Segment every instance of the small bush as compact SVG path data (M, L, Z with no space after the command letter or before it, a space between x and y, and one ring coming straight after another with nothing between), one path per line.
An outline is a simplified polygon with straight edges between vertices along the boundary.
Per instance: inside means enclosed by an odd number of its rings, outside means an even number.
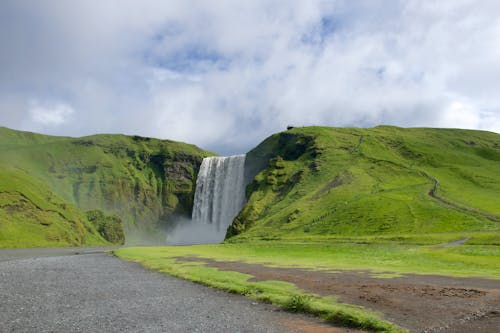
M90 222L94 225L103 238L112 243L117 244L124 244L125 238L123 227L123 222L118 215L106 216L102 211L98 210L87 211L87 217Z

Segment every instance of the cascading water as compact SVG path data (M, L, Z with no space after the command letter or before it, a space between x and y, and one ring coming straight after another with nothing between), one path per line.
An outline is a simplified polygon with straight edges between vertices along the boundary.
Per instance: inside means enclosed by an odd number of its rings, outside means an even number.
M246 156L244 154L226 157L208 157L203 159L197 179L192 216L191 221L187 222L179 223L177 228L171 231L167 237L167 243L174 244L219 243L224 240L227 229L233 220L245 204L245 180L244 169Z
M236 155L227 157L209 157L203 159L197 181L192 216L192 220L196 223L205 223L212 224L217 232L221 232L221 241L224 239L225 233L234 218L242 208L245 200L244 175L245 155Z

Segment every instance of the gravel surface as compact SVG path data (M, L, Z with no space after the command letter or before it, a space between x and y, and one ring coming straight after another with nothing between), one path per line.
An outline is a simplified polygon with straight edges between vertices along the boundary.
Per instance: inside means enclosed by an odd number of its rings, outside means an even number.
M118 248L118 246L110 246L106 247L70 247L48 248L24 248L4 249L0 249L0 262L4 261L19 260L17 259L28 258L46 257L57 256L71 255L82 254L87 254L102 253L106 251L110 251L114 249Z
M84 255L46 256L32 258L28 255L9 260L6 254L0 255L0 288L0 332L269 332L298 332L294 328L292 315L281 311L277 311L274 307L254 302L243 297L226 293L189 282L146 270L137 264L120 260L109 254L91 251Z

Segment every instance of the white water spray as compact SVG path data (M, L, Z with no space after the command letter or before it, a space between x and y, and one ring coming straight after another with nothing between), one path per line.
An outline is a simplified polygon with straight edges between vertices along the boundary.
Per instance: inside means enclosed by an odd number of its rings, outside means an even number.
M213 243L219 243L223 241L228 227L244 205L245 201L245 184L244 177L245 155L237 155L226 157L208 157L203 159L197 179L192 216L191 221L187 222L179 223L177 228L171 231L167 237L167 243L174 244Z

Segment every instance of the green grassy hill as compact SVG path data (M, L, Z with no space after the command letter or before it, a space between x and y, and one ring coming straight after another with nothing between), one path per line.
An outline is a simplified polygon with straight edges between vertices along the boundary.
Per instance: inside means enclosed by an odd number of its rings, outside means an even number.
M340 236L364 236L371 235L389 237L397 235L418 235L434 233L489 232L486 237L500 239L500 134L469 130L416 128L406 129L388 126L380 126L369 129L313 127L297 128L271 136L247 155L249 177L257 174L247 188L248 202L228 230L229 241L280 239L318 239Z
M29 198L28 192L34 194L49 193L69 207L79 208L81 217L85 215L81 212L98 209L108 214L116 214L124 221L127 243L139 243L145 240L163 242L166 236L161 232L173 215L190 215L197 173L203 157L213 154L192 145L172 141L121 135L97 135L80 138L56 137L18 131L0 127L0 177L3 181L0 185L0 194L3 198L13 191L17 191L21 195ZM8 235L15 235L13 225L20 226L21 215L15 213L5 205L1 207L0 234L4 236L3 245ZM46 232L49 228L42 228L38 225L40 237L51 238ZM38 220L42 213L33 211L32 221ZM13 185L8 182L14 174L19 180ZM61 243L74 244L70 240ZM7 201L16 199L1 199Z
M9 170L2 170L0 181L0 247L35 247L58 246L105 245L109 244L102 236L81 210L65 201L49 189L41 182L27 175L23 171Z

